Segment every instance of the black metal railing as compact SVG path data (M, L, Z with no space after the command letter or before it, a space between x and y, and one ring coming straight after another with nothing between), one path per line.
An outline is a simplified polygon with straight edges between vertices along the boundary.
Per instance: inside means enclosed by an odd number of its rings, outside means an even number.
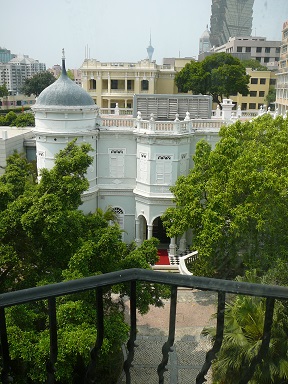
M97 315L97 339L91 353L91 360L86 373L84 384L97 383L96 370L98 359L98 355L102 345L104 334L103 287L126 282L130 282L130 337L127 344L128 354L123 368L125 372L127 384L131 383L130 369L133 361L136 336L136 281L165 284L171 287L169 330L168 338L162 349L162 362L160 357L157 371L160 384L164 383L164 374L168 361L169 353L174 342L177 307L177 287L191 288L218 293L217 321L215 341L211 349L207 352L205 361L196 379L196 384L200 384L206 381L205 377L217 352L220 350L223 338L226 294L228 293L261 297L266 298L266 310L262 343L258 353L251 362L250 366L243 368L244 375L239 384L247 384L252 377L257 364L261 362L263 357L268 351L273 320L274 303L276 299L288 299L288 288L284 287L232 281L193 276L186 276L178 274L172 274L141 269L129 269L86 278L7 293L0 295L0 321L2 364L1 379L4 384L11 383L13 375L10 366L9 343L6 327L5 314L5 308L25 303L48 299L50 342L50 357L46 367L48 384L55 383L55 364L57 360L57 349L56 297L91 290L96 290L97 303L96 307Z

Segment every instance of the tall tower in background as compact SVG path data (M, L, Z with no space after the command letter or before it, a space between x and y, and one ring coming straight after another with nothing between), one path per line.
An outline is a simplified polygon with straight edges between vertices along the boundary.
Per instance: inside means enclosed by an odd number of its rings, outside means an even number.
M151 44L151 31L150 33L150 37L149 46L147 48L148 57L150 62L152 61L152 57L154 52L154 49L152 45Z
M199 40L199 54L207 52L209 52L211 48L210 39L210 33L208 29L208 25L207 24L206 29L201 36Z
M254 0L212 0L210 24L210 41L212 46L219 46L226 43L229 39L229 37L242 36L250 36L252 31L253 10Z

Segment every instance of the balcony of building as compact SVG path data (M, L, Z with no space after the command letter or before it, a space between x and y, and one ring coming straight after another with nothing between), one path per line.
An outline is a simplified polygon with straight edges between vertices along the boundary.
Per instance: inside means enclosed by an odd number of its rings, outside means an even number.
M94 327L98 330L94 346L91 350L91 360L82 376L82 383L97 383L97 369L99 354L105 336L104 292L107 288L124 283L130 285L130 292L127 298L127 306L129 310L128 322L130 327L129 339L123 351L124 358L123 371L117 383L135 384L150 383L171 383L175 384L211 382L209 376L211 365L217 354L221 349L224 332L224 323L226 312L225 304L230 294L265 298L265 317L260 339L258 351L247 366L242 367L243 375L239 384L246 384L250 382L258 365L269 352L275 301L288 299L288 288L285 287L217 279L139 269L129 269L80 279L7 293L0 295L1 369L1 379L4 384L11 383L13 379L13 372L9 348L9 338L12 336L7 333L5 316L6 308L44 300L49 320L48 325L50 337L50 354L46 366L46 375L48 384L56 383L56 371L59 343L57 325L57 308L56 299L81 292L96 292L96 300L95 311L97 315L97 322ZM178 348L175 352L175 339L177 331L177 324L182 317L181 306L177 298L181 289L190 292L206 293L215 304L216 320L215 319L216 334L214 343L208 342L208 348L204 348L200 341L195 347L195 337L185 339L186 359ZM157 334L156 328L154 338L158 342L153 344L155 348L150 349L146 339L137 334L139 317L136 306L136 285L139 283L163 284L170 287L171 296L167 304L170 309L167 315L167 328L165 333ZM192 312L199 308L193 301L186 305L192 307ZM184 359L184 363L177 359L176 353ZM192 358L188 358L188 351L192 352Z

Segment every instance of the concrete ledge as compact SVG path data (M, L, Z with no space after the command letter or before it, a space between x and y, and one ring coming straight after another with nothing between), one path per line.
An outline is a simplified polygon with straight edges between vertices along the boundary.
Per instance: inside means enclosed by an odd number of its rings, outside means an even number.
M152 266L152 268L154 271L161 271L168 272L179 273L179 269L178 265L156 265Z

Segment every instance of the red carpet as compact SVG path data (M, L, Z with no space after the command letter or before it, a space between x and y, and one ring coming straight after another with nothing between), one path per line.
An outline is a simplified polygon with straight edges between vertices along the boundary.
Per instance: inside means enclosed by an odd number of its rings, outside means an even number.
M158 251L159 261L155 263L157 264L155 265L170 265L170 263L167 250L165 249L159 249Z

